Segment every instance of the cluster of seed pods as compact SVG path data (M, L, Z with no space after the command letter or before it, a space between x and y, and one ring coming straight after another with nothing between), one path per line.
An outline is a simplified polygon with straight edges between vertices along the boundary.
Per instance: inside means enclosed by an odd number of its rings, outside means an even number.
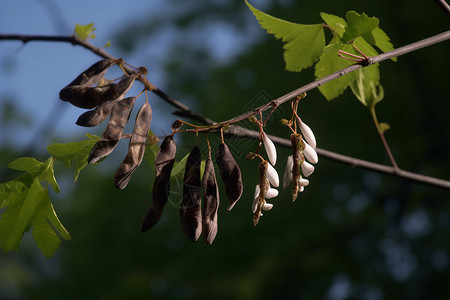
M211 245L217 234L218 228L219 187L217 183L213 161L210 153L206 160L202 179L201 174L201 152L198 146L195 146L188 155L185 166L183 185L183 194L180 209L180 220L182 229L185 235L193 242L197 241L202 234L207 243ZM152 228L160 219L165 205L168 201L170 190L170 176L175 160L176 146L172 135L168 135L164 140L155 158L155 167L156 175L153 187L153 202L145 214L141 229L143 233ZM229 149L225 143L221 143L218 148L215 157L229 202L228 210L230 210L241 197L243 190L241 172ZM202 204L202 193L203 195L203 207Z
M78 107L92 110L86 112L79 116L76 124L80 126L91 127L98 125L110 117L108 124L100 139L93 147L88 158L88 162L92 164L109 155L115 148L119 142L124 136L124 130L136 101L136 97L130 97L124 98L127 93L134 83L136 78L142 74L139 71L131 75L124 74L118 82L114 82L103 85L99 84L110 67L116 64L121 64L119 60L104 59L95 63L82 73L68 85L61 90L59 95L62 100L70 103ZM115 174L114 183L117 188L122 189L126 187L133 173L143 160L147 137L150 127L152 116L152 110L150 104L146 101L141 107L137 114L133 130L129 143L128 153Z
M123 60L102 59L91 66L60 91L60 99L81 108L92 109L79 116L76 125L90 127L99 125L109 117L109 122L100 139L93 147L88 158L88 163L93 164L109 155L123 137L129 137L128 152L115 174L114 181L116 188L122 189L126 187L133 173L143 160L152 117L152 109L147 100L138 111L131 135L123 133L137 99L125 96L136 80L145 71L140 69L130 75L126 73L116 82L101 84L104 76L110 67L114 65L122 66ZM186 160L183 184L183 193L180 209L180 220L183 233L193 242L197 241L202 233L206 243L211 244L217 235L218 223L219 191L210 146L208 141L209 154L205 162L205 168L201 177L201 151L197 145L192 149ZM285 125L289 126L292 131L291 137L292 153L288 158L283 180L283 189L292 182L292 197L294 201L310 182L306 179L314 170L313 164L318 162L315 137L311 130L297 115L298 97L292 104L293 113L290 121L284 120ZM155 177L152 194L153 201L144 216L141 231L145 232L155 226L161 218L165 205L169 199L171 174L175 161L176 147L173 135L184 122L177 120L172 127L173 133L165 137L155 158ZM260 126L260 141L257 152L249 154L251 158L258 156L263 160L259 165L259 183L256 187L252 208L254 226L259 222L263 210L267 211L272 209L273 205L265 200L278 196L279 177L274 167L277 159L275 146L263 130L265 124L260 113L261 121L253 120ZM221 128L222 140L215 153L215 158L229 203L227 209L231 210L243 194L243 183L240 169L223 139L223 129ZM266 150L268 161L257 154L262 144Z

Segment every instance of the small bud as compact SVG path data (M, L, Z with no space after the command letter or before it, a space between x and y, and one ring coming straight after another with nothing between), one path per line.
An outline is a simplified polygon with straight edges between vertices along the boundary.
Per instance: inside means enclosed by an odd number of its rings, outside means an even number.
M258 121L255 116L251 116L247 119L251 122L254 123L258 123Z
M178 119L172 123L171 127L172 131L175 131L179 129L183 124L181 120Z

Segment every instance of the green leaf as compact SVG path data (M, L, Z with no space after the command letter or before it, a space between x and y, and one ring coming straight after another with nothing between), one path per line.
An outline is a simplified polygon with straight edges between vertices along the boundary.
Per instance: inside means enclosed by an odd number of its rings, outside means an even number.
M68 233L59 221L59 219L57 218L47 193L45 193L43 198L36 210L36 213L31 222L33 229L33 237L42 253L47 257L51 257L56 251L59 247L61 242L55 230L66 240L70 240L70 236ZM57 221L55 223L55 216Z
M64 143L66 144L57 143L47 146L47 150L54 158L63 162L67 167L71 167L71 166L74 161L76 162L75 171L75 177L74 181L77 181L80 172L87 164L87 160L90 152L92 148L95 144L100 138L92 135L88 135L89 140L84 140L80 142Z
M258 10L251 5L246 1L246 3L257 19L262 28L266 29L268 33L272 34L279 39L286 43L283 48L285 49L284 56L286 64L286 69L290 71L300 71L305 68L312 66L319 58L325 45L325 40L323 28L323 24L307 25L294 23L273 17Z
M325 22L339 37L340 38L342 38L346 28L347 24L347 23L343 18L330 14L322 12L320 14L321 17Z
M374 29L378 27L379 22L378 18L374 17L368 17L365 13L359 14L354 11L348 11L346 15L347 23L347 27L342 39L343 43L347 43L356 38L362 36L369 44L374 45L375 43L375 39L372 33Z
M375 39L375 46L384 52L388 52L394 50L393 44L390 42L390 38L387 35L382 29L378 28L376 28L372 33ZM397 61L397 57L395 57L391 59L394 61Z
M106 44L105 43L104 48L107 48L111 46L111 42L109 39Z
M44 198L46 193L40 184L37 178L36 178L30 188L24 192L14 193L13 198L10 200L6 210L2 215L0 222L0 245L6 255L6 253L12 250L18 250L23 234L28 228L38 205Z
M41 162L40 162L34 158L30 157L22 157L14 160L7 165L10 169L22 171L27 171L31 173L38 172L43 168L45 164Z
M45 167L43 171L39 177L40 180L46 181L51 184L55 192L59 193L60 191L60 189L56 181L53 165L53 158L51 157L45 161Z
M84 25L75 24L75 27L74 32L77 37L83 40L85 40L88 38L95 38L95 34L93 34L96 28L95 28L93 23L88 23L90 24Z
M353 52L353 47L350 45L345 45L340 43L337 43L326 46L321 56L319 61L315 67L315 75L317 80L331 74L344 68L352 64L352 62L344 59L338 56L338 51L343 50L349 52ZM347 87L354 81L356 77L353 72L331 81L319 87L319 91L324 95L327 100L331 100L337 97L342 94Z
M186 162L189 155L189 153L187 153L179 162L175 162L171 173L171 179L177 179L182 178L182 177L184 174Z
M363 68L356 71L357 77L355 81L351 84L351 88L354 94L361 103L367 107L371 107L381 100L379 93L379 87L381 87L379 84L380 75L379 70L377 65L373 65L368 67Z

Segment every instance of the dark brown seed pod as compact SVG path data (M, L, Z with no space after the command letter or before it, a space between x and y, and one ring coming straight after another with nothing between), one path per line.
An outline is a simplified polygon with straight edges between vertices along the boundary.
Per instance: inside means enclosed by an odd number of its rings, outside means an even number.
M133 172L139 166L143 159L146 145L146 141L150 126L152 117L152 110L150 104L146 101L137 114L135 123L132 135L130 139L128 153L117 171L114 179L115 187L121 189L125 188L129 181Z
M119 99L124 97L120 97L117 99L112 101L108 101L99 105L93 110L88 111L79 116L79 117L76 122L77 125L85 127L92 127L97 126L103 122L110 114L113 107L117 102L121 100L122 99Z
M68 86L64 88L60 91L60 99L64 101L69 102L75 106L82 108L91 109L107 101L117 99L126 93L130 89L133 84L135 80L136 76L126 76L119 81L120 82L112 83L103 86L91 87L86 85L82 85Z
M191 151L186 161L183 188L183 197L180 210L180 214L181 226L186 236L193 242L197 241L201 234L202 230L201 198L201 182L200 175L201 155L199 147L195 146Z
M152 204L148 209L145 215L142 223L141 232L145 232L153 227L160 219L165 205L168 199L170 188L170 175L174 164L176 151L176 146L173 137L169 135L163 141L155 158L155 168L156 176L154 181L152 194L153 200Z
M109 59L104 59L95 63L83 72L68 85L69 86L84 85L88 86L92 86L96 84L103 78L109 67L111 67L114 63L114 61Z
M216 153L216 162L219 167L221 177L225 187L225 191L229 201L229 205L227 210L231 210L236 203L240 198L242 194L243 190L243 186L240 169L238 165L234 159L228 147L225 143L221 143Z
M303 151L305 146L301 135L293 133L290 137L293 154L293 162L292 175L293 188L292 192L293 202L297 198L300 187L299 179L301 178L301 165L304 160Z
M114 149L119 142L126 124L129 118L131 112L134 106L136 98L134 97L128 97L116 103L112 109L111 114L110 120L107 127L103 133L102 138L96 143L92 149L88 158L88 163L93 164L102 158L110 154Z
M217 215L219 204L219 191L216 179L214 167L213 162L209 157L205 164L205 168L202 181L203 191L203 200L202 220L203 236L205 240L208 244L212 244L217 234L218 228L217 222L218 214Z

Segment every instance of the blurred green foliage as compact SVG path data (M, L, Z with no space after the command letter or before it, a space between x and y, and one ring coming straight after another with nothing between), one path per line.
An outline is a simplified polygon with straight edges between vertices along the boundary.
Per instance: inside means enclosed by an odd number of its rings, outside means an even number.
M22 251L0 258L0 299L58 299L62 298L123 299L197 299L201 298L236 299L444 299L450 298L450 288L447 282L450 275L450 199L448 191L428 187L321 159L305 192L293 204L288 190L273 200L274 208L265 214L257 226L253 228L251 208L254 186L257 182L257 162L244 160L245 153L256 148L256 142L232 138L230 147L242 170L245 188L243 196L230 213L222 203L219 209L219 233L211 247L202 241L192 244L183 236L179 222L180 187L173 183L173 191L160 223L148 233L141 234L139 228L144 213L151 201L150 189L154 173L149 165L144 164L136 171L128 187L122 191L114 189L112 179L118 163L112 156L96 167L88 166L74 185L72 175L61 168L55 173L68 179L58 180L62 193L53 196L55 209L72 236L50 260L46 259L26 235ZM184 10L175 8L181 1L170 1L177 13L169 12L156 19L133 20L112 39L112 43L122 45L123 57L132 54L140 43L152 43L152 37L168 28L176 28L173 46L167 52L169 59L165 71L168 82L164 89L179 100L189 99L195 108L216 121L228 119L272 97L277 97L314 79L313 69L297 73L286 72L282 54L282 43L263 33L243 1L194 1ZM380 65L385 98L377 107L379 119L392 125L386 136L400 167L415 172L448 179L450 136L446 131L450 89L448 82L450 61L448 42L398 58L398 63L385 62ZM350 9L378 17L396 46L401 46L447 29L449 20L434 2L397 2L381 1L282 1L265 3L264 11L282 19L307 24L319 23L321 10L341 16ZM300 106L300 116L315 132L319 147L364 159L384 163L388 160L366 108L347 91L340 98L328 103L318 91L312 91ZM249 24L244 20L253 20L254 41L226 63L217 62L200 44L187 42L199 25L206 27L218 21L239 31ZM288 137L289 131L278 123L278 118L289 117L288 105L279 108L267 128L267 133ZM186 135L176 142L180 160L195 143L195 138ZM2 145L0 160L3 167L16 155ZM279 161L276 168L280 174L289 149L278 149ZM213 150L219 145L217 140L212 142ZM149 62L159 58L148 56Z

